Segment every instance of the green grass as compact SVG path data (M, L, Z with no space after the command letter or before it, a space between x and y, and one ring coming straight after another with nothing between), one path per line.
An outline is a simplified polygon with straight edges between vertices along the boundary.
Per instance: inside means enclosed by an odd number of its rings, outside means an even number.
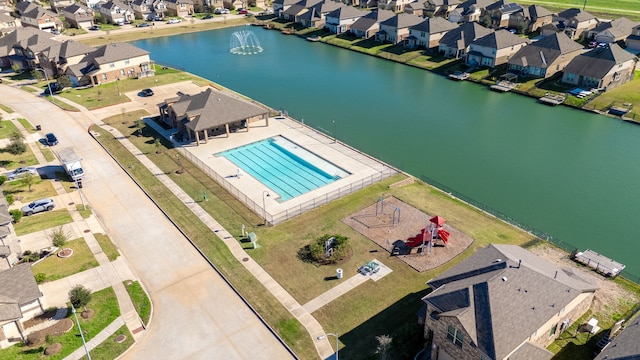
M2 188L4 195L13 195L16 201L20 201L22 205L26 205L32 201L41 198L52 197L57 195L50 181L36 177L36 182L32 186L29 192L28 186L24 184L22 180L17 180L6 182L2 185Z
M17 130L17 128L13 123L11 120L3 120L1 121L0 122L0 138L8 138L10 134Z
M42 354L47 344L31 347L20 343L0 351L0 359L25 360L45 359L56 360L61 360L83 345L72 313L69 309L67 317L73 320L74 326L69 332L51 338L51 343L60 342L63 346L62 351L55 355L44 357ZM81 324L82 329L86 332L85 339L88 341L114 321L120 314L116 297L113 289L110 287L105 289L92 293L92 299L86 307L95 311L94 316L90 319L83 319L79 313L82 309L78 309L78 319Z
M626 116L633 119L640 120L640 71L636 71L634 80L625 84L609 90L590 101L585 107L589 109L594 109L606 112L611 106L627 107L622 104L628 103L632 105L632 109Z
M143 289L139 282L133 281L128 280L123 282L126 289L131 299L138 314L142 320L144 325L148 325L151 314L152 305L149 298L146 293Z
M0 109L1 109L6 112L10 114L14 112L15 111L11 108L3 104L0 104Z
M115 261L120 254L117 249L113 243L107 235L99 233L95 233L94 236L98 242L102 250L110 261Z
M82 204L76 204L76 208L82 217L83 219L87 219L92 213L91 208L87 206L83 206Z
M40 213L30 216L23 216L19 223L13 225L17 236L29 234L34 232L54 228L69 223L73 221L71 216L67 210L54 210Z
M617 17L624 16L636 21L640 20L640 9L636 0L523 0L518 2L523 5L537 4L551 11L558 12L570 8L577 8L582 9L586 5L585 10L590 13L599 17L612 19Z
M79 238L67 242L64 247L74 249L73 256L66 258L61 258L55 255L51 256L32 267L33 274L43 273L47 276L45 281L54 281L98 266L98 263L85 242L83 238Z
M27 120L23 118L18 118L18 122L23 126L28 133L32 134L36 133L36 130L34 126Z
M123 325L122 327L100 344L92 350L90 352L92 360L113 360L123 353L134 344L134 340L126 325ZM117 336L122 335L126 336L126 340L121 343L115 341ZM86 355L80 359L87 359Z

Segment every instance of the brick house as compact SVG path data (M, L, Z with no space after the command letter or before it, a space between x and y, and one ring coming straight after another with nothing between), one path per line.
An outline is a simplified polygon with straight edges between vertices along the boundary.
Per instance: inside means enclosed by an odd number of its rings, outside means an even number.
M417 48L419 47L427 49L436 48L439 46L439 41L447 32L457 28L458 24L450 22L440 17L435 17L431 18L427 18L422 22L414 26L409 29L409 36L407 39L407 47L413 48Z
M379 24L384 21L396 15L392 11L386 10L375 10L360 18L356 21L350 26L350 32L355 36L359 38L363 38L367 39L373 37L379 30Z
M558 28L564 31L570 38L574 39L587 36L588 31L598 26L599 22L595 16L585 11L583 11L577 8L571 8L558 13L554 20L558 24Z
M481 65L479 66L495 67L504 64L509 61L512 55L529 44L530 40L515 35L508 31L503 29L499 29L476 40L471 43L466 58L466 64L473 66Z
M344 33L349 31L351 26L359 19L369 13L350 6L342 6L337 9L330 12L325 16L325 25L331 33L338 34Z
M409 36L409 29L414 26L422 22L424 19L415 15L403 13L400 13L380 23L380 29L376 34L376 41L383 42L389 42L393 44L398 44L404 42Z
M182 17L185 17L194 13L194 5L192 0L165 0L167 10L167 14L170 15Z
M30 71L40 66L38 60L37 54L48 47L60 43L52 39L53 35L50 33L42 31L32 27L18 28L11 32L0 38L0 65L4 67L10 66L14 67L20 71Z
M553 14L545 8L538 5L531 5L527 7L522 7L522 10L513 14L510 18L508 26L520 30L524 29L527 32L534 32L539 30L542 26L553 23Z
M58 15L49 10L29 2L21 2L16 5L16 10L20 15L20 21L24 27L30 27L49 32L56 30L60 32L63 28L63 23L59 20Z
M542 360L551 358L553 354L544 348L553 341L573 322L589 309L597 286L571 270L560 268L518 246L493 244L481 249L427 284L434 290L422 299L427 308L424 313L424 336L431 351L432 358L441 360L516 359L524 358Z
M4 14L0 13L0 37L4 36L5 34L14 30L18 27L21 27L21 24L19 20L9 15Z
M640 25L640 23L632 21L624 17L621 17L608 22L604 22L588 32L588 39L596 41L599 43L603 43L624 42L633 33L633 29Z
M444 54L446 57L457 58L465 58L471 44L474 40L489 34L494 31L482 26L476 22L472 22L463 24L457 28L449 31L439 40L439 52Z
M447 18L450 12L460 5L464 1L460 0L426 0L424 4L423 14L427 17L440 17Z
M561 82L586 88L609 89L616 87L632 80L634 76L634 70L639 59L632 54L624 50L618 44L614 43L603 47L599 47L580 55L576 57L568 64L564 70Z
M584 49L582 45L572 40L564 33L559 32L545 37L521 49L511 57L508 63L509 72L523 75L534 78L548 78L559 72L563 71L570 61L577 56L583 53Z
M135 15L133 9L119 0L109 0L109 1L98 6L98 10L100 14L107 22L115 24L122 24L126 22L130 22L135 20Z
M79 3L74 4L69 6L62 9L62 14L65 19L69 24L71 26L80 29L85 29L85 30L94 25L94 12L89 8Z

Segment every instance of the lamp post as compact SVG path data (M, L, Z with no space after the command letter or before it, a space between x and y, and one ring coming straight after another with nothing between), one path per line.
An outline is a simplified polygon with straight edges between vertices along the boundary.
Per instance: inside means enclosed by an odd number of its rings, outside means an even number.
M339 350L339 337L337 333L326 333L325 335L321 335L317 337L318 340L322 340L327 336L334 336L336 339L335 358L335 360L338 360Z
M332 142L336 143L337 139L337 132L336 121L334 120L332 120L333 125L333 129L334 141Z
M90 352L89 351L86 344L82 329L81 328L79 321L77 317L76 310L72 303L71 305L72 307L72 312L74 315L82 340L85 351L89 360L91 360Z
M43 72L43 73L45 77L46 82L47 80L47 84L49 91L49 93L53 99L53 93L50 85L48 76L45 70L41 68L35 68L36 72L38 70Z
M120 96L121 95L119 87L119 76L116 80L117 88L118 96Z
M265 198L269 196L270 196L270 194L269 192L265 190L262 194L263 206L263 211L264 225L268 224L267 223L266 211L266 207Z

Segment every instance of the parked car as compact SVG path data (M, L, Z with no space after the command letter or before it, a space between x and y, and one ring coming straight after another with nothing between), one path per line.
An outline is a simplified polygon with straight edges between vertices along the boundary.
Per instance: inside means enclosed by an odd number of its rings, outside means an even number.
M207 14L204 18L203 16L203 20L206 20L214 18L214 16L210 14L208 16Z
M48 146L54 146L58 144L58 140L56 136L52 133L47 133L45 136L45 140Z
M144 22L139 24L135 27L148 27L151 25L148 23Z
M241 10L237 13L240 15L246 15L248 14L248 10L244 9Z
M92 31L96 31L101 29L100 28L98 25L94 25L88 28L88 29Z
M6 174L8 180L14 180L22 177L29 173L33 175L37 175L37 171L35 167L21 167L15 169L11 171Z
M180 19L174 18L175 19L171 19L167 21L167 24L173 24L180 23L181 21Z
M46 211L50 211L54 209L55 205L53 200L49 198L42 199L36 200L29 204L21 208L23 215L28 216L41 212Z
M50 95L50 91L54 94L60 93L64 88L64 86L60 85L60 84L56 82L54 83L50 83L44 90L44 94L46 95Z
M60 30L55 29L51 30L51 33L55 35L59 35L62 33L59 31Z
M154 94L154 93L151 88L147 88L142 90L141 90L139 94L140 96L145 97L153 96Z

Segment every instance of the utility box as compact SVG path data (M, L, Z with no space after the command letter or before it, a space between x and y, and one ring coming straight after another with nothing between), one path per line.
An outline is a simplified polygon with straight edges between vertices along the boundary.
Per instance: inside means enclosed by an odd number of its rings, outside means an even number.
M343 269L339 268L336 271L336 275L337 279L341 279L343 276Z

